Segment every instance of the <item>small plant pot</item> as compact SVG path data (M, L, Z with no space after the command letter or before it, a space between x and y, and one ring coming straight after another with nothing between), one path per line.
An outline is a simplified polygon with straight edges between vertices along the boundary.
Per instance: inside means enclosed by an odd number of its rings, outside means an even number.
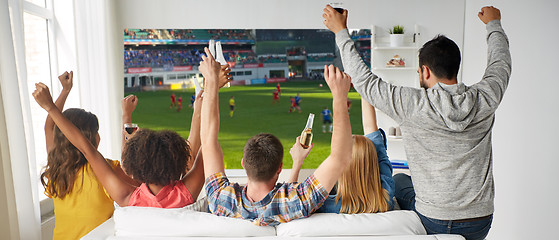
M390 34L390 46L393 47L400 47L404 46L404 34Z

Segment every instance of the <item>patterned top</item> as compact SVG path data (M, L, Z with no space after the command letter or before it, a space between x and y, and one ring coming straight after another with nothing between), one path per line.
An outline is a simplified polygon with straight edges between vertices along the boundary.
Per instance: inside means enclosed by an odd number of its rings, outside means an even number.
M273 226L290 221L295 219L307 217L320 207L328 195L326 190L313 175L309 176L306 180L300 183L278 183L261 201L253 202L247 199L246 194L247 188L236 183L230 183L224 173L219 172L207 178L205 188L208 199L209 209L215 215L246 219L253 221L254 225L265 226L269 225Z

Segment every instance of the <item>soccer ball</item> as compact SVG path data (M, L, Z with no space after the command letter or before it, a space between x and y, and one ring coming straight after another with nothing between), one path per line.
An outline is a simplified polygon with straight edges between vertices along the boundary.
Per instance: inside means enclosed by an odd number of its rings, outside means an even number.
M319 84L319 87L323 87L323 84Z

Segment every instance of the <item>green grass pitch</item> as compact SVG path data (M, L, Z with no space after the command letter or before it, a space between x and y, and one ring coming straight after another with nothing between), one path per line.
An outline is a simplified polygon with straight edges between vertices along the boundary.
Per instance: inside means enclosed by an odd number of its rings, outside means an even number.
M284 148L284 163L283 168L291 168L292 160L289 151L305 126L309 113L314 113L313 138L314 147L305 162L303 168L316 168L330 153L331 132L322 133L322 119L321 112L326 105L332 111L332 97L325 81L315 81L311 82L287 82L281 83L280 104L272 104L272 94L277 84L235 86L220 89L219 97L220 107L220 126L219 141L224 153L225 166L229 169L242 169L241 163L243 147L249 138L259 133L272 133L280 139ZM139 97L139 102L131 120L142 128L149 128L155 130L167 129L176 131L186 139L189 133L190 124L193 110L189 108L190 98L194 93L194 89L148 92L140 92L132 93ZM350 90L349 97L352 101L350 116L353 134L363 134L361 119L361 104L359 94L354 90ZM289 96L294 96L300 92L302 113L295 112L288 113L290 102ZM170 96L173 91L177 97L182 96L183 102L183 109L179 112L175 109L170 107ZM229 108L228 104L230 96L235 96L236 107L233 118L229 118ZM324 87L318 87L321 82Z

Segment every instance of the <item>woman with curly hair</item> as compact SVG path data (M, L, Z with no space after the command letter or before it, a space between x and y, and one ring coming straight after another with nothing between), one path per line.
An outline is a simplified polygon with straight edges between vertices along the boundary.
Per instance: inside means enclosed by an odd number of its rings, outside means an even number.
M79 130L75 125L64 116L52 101L48 87L42 83L38 83L33 95L38 104L47 111L61 131L68 139L85 157L99 180L116 203L121 206L140 206L166 208L179 208L193 203L199 194L204 182L202 159L198 159L194 164L192 171L188 172L188 161L196 155L200 147L200 111L202 99L197 99L189 136L190 144L175 132L169 131L154 131L146 129L138 130L126 143L123 150L122 159L124 169L133 179L142 183L138 188L121 179L95 147Z

